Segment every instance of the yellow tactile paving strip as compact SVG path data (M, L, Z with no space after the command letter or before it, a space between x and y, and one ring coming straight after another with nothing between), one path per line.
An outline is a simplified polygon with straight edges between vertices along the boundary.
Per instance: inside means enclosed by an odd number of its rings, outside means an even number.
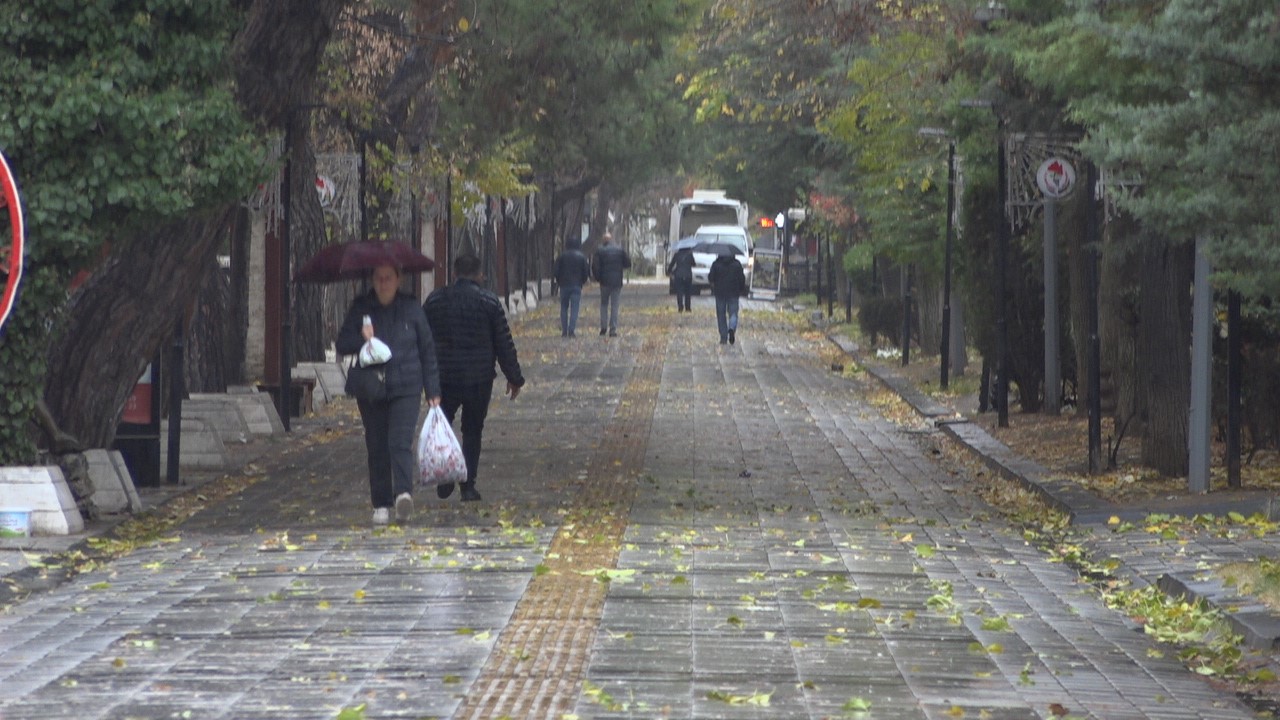
M669 331L661 320L645 328L642 348L636 355L637 363L625 387L617 412L607 427L564 523L552 542L543 565L548 570L533 577L488 660L455 717L488 720L500 718L557 718L572 711L580 695L608 588L593 572L615 567L636 487L634 473L641 467L657 398Z

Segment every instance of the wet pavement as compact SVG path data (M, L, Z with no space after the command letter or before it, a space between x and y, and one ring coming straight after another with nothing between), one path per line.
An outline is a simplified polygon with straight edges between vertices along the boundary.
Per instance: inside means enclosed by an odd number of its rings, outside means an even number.
M636 284L625 289L619 338L595 336L596 294L587 293L577 338L562 338L550 304L513 324L528 384L516 402L495 396L486 432L477 504L418 493L416 515L403 527L371 528L362 439L351 403L336 402L325 416L296 420L292 436L269 447L243 448L249 475L263 478L229 500L213 503L155 544L12 605L0 618L0 719L257 718L418 718L1100 718L1251 718L1250 708L1198 676L1102 602L1071 568L1049 559L966 488L965 480L931 460L929 430L901 429L865 399L877 380L834 374L817 356L827 339L767 302L747 301L736 345L719 346L711 298L697 297L693 314L676 314L663 286ZM1137 558L1159 554L1103 539Z

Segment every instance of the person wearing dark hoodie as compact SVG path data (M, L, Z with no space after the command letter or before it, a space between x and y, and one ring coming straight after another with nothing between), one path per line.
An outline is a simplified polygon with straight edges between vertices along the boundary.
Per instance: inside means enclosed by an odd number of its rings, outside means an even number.
M496 377L495 362L507 379L506 392L514 401L525 383L501 300L492 292L480 286L483 279L480 259L473 255L461 255L454 262L455 282L433 291L424 304L425 313L435 339L440 369L441 407L450 423L461 409L461 444L467 471L467 480L461 484L461 499L468 502L482 500L475 486L484 426ZM436 485L439 498L448 498L454 490L454 483Z
M738 326L740 298L748 293L744 270L740 261L732 254L720 254L712 264L708 273L708 280L715 298L717 325L719 330L720 344L734 344L736 340L736 331Z
M335 350L342 355L356 355L367 342L376 337L390 349L390 358L385 364L386 397L381 400L357 400L364 431L374 525L388 525L393 505L397 522L407 521L413 512L412 493L417 475L417 463L414 454L415 433L423 391L432 407L441 403L441 390L434 339L426 318L415 297L399 290L401 273L397 267L387 264L375 268L372 273L372 290L354 298L335 342Z
M560 320L563 337L574 337L578 318L583 285L590 279L591 272L590 263L580 249L582 241L570 238L566 243L565 251L555 260L553 275L560 292Z

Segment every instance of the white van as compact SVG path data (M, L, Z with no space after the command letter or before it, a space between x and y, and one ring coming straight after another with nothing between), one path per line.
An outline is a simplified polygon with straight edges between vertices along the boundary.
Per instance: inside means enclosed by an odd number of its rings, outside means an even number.
M709 288L708 275L711 265L717 257L717 253L696 251L697 246L715 243L730 245L735 249L735 255L743 267L747 286L750 287L753 263L752 252L752 239L743 227L734 225L704 225L697 230L692 237L692 241L695 245L693 275L693 287L696 294L704 288Z

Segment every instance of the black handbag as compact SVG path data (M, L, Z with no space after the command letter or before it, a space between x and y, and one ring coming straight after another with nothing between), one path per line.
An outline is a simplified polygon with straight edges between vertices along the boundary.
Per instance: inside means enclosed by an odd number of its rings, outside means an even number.
M362 366L357 362L353 362L348 369L345 384L345 390L346 394L359 400L372 401L378 401L385 400L387 396L386 381L386 363L368 366Z

